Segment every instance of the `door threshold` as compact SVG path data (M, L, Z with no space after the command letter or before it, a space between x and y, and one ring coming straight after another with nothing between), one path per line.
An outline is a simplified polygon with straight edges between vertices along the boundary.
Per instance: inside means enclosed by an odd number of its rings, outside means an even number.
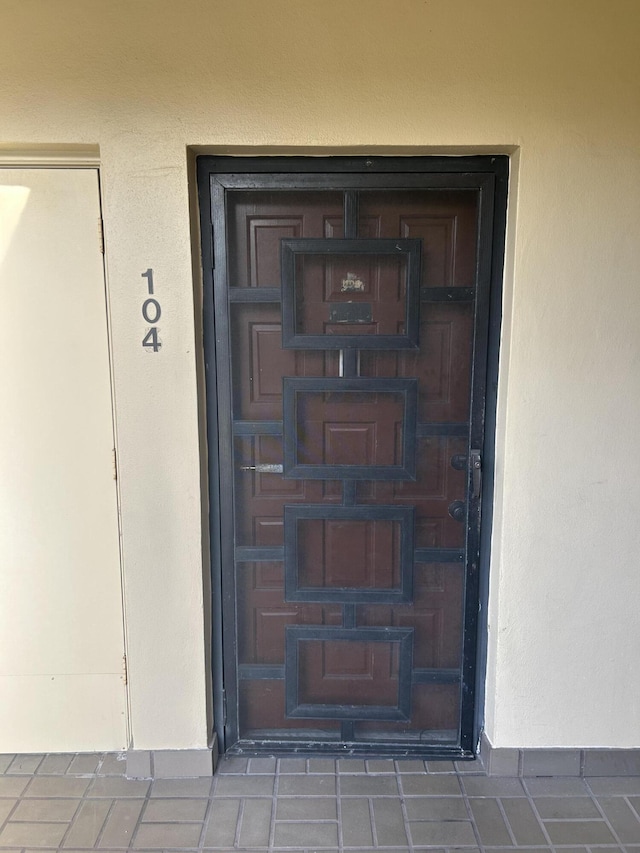
M401 760L410 759L419 759L435 761L454 760L475 760L475 754L458 746L426 745L417 745L383 744L368 742L333 743L318 741L308 741L298 743L242 739L238 741L226 750L225 755L239 757L313 757L334 758L391 759Z

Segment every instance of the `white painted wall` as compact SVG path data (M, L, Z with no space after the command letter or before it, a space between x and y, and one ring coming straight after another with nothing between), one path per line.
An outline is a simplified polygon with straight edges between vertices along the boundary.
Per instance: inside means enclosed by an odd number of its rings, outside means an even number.
M100 211L97 169L0 169L0 518L0 752L22 752L121 749L127 745L126 693L123 670L124 641L112 416L104 272L98 232Z
M232 153L365 153L517 152L508 240L498 431L497 472L486 730L495 746L640 746L640 692L634 672L640 649L637 611L640 492L633 447L640 417L638 268L640 95L639 6L636 0L326 0L322 4L283 0L180 0L4 0L0 9L0 131L8 156L21 157L39 146L99 146L103 180L119 438L132 739L136 749L207 745L196 371L187 146ZM144 270L152 266L162 310L160 354L142 351Z

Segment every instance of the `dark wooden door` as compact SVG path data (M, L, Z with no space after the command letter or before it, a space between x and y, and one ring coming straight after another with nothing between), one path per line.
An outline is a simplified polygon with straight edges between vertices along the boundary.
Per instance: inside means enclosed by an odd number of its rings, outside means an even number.
M220 172L220 163L206 161L200 165L204 231L213 224L212 257L205 251L205 276L211 262L215 313L205 291L209 412L213 481L214 581L223 628L215 650L226 701L217 705L225 747L240 750L463 754L472 748L477 621L480 506L495 176L491 170L477 173L367 174L366 161L351 161L355 171L327 175L316 163L297 173Z

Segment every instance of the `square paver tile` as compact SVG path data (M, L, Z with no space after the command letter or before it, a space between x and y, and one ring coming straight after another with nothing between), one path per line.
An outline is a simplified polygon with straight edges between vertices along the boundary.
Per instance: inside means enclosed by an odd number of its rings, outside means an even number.
M74 848L93 847L96 843L112 805L111 800L84 800L64 841L65 848L70 847Z
M308 761L307 769L309 773L332 774L336 773L336 763L335 759L311 758Z
M611 777L589 778L587 781L591 790L596 796L625 795L640 795L640 776L635 777Z
M279 797L277 801L276 820L337 820L337 801L335 797L315 797L311 798L295 797Z
M411 797L406 800L405 804L408 820L437 820L441 821L450 820L465 820L469 819L465 803L462 797Z
M34 774L44 759L44 754L17 754L5 772L8 774L19 774L30 775Z
M291 758L289 759L280 759L278 765L279 772L286 774L303 774L307 772L307 760L303 758Z
M366 764L368 773L377 774L394 774L396 770L394 761L390 759L374 759L366 761Z
M272 799L253 798L244 801L240 819L240 824L238 844L240 848L268 847L269 841L273 803Z
M12 798L10 799L0 799L0 825L4 822L9 815L16 804L17 800Z
M328 848L335 848L338 844L338 828L337 823L331 823L277 822L275 826L274 845L283 847Z
M105 775L124 776L126 769L126 755L123 753L108 753L103 755L97 772L100 775Z
M217 780L214 792L214 797L235 796L245 797L250 796L271 796L274 788L274 777L266 775L258 776L229 776L225 775Z
M411 796L437 796L460 795L461 791L459 782L455 775L439 774L428 775L426 774L408 774L400 776L400 784L404 795Z
M340 776L340 794L343 796L353 795L362 796L378 796L383 795L398 797L398 785L395 776L376 776L361 774L350 776Z
M37 776L32 779L23 795L26 797L37 797L52 798L56 797L67 798L80 798L84 795L88 788L90 783L88 779L68 776Z
M177 798L155 798L149 800L143 814L142 821L147 822L200 821L204 820L209 800L203 799Z
M134 798L145 797L150 789L150 782L146 780L132 780L121 777L110 776L96 778L87 793L88 798L108 797L113 798L125 798L130 797Z
M70 774L77 774L81 775L86 774L94 774L99 764L101 757L99 753L85 753L76 755L72 760L67 771Z
M426 765L424 760L415 760L404 759L396 761L397 773L426 773Z
M622 843L627 844L640 844L640 819L633 808L628 804L624 798L618 797L599 797L598 802L611 826Z
M151 798L178 798L182 797L193 798L208 798L210 794L214 780L210 778L185 778L183 779L169 779L155 780L152 784L150 795Z
M67 829L67 824L39 822L35 823L16 823L8 822L0 832L0 847L32 847L36 848L45 847L58 847Z
M52 799L24 799L19 803L12 816L12 820L17 821L35 822L39 821L50 822L70 822L74 816L81 802L79 799L69 799L56 798Z
M0 774L4 774L15 758L15 754L0 754Z
M497 799L484 797L485 798L470 798L469 803L478 832L483 845L508 846L512 844L512 840L500 808Z
M400 800L396 798L374 798L372 802L376 838L378 846L394 846L399 845L404 846L407 842L405 823Z
M29 778L17 776L16 777L4 776L0 776L0 798L16 798L21 796L29 783Z
M99 848L128 847L134 834L145 801L141 799L127 799L116 801L108 815L98 844Z
M278 781L278 795L299 796L326 796L335 795L336 791L336 778L334 775L311 774L304 776L281 776Z
M203 847L220 847L233 848L237 832L240 809L242 799L218 799L213 802L203 843Z
M231 773L231 774L246 773L248 766L248 759L235 756L230 756L228 757L222 756L218 762L216 770L216 774L222 774Z
M501 804L502 808L517 844L526 846L546 844L546 838L540 823L530 804L529 800L525 798L513 797L502 799Z
M476 758L475 760L465 761L467 760L455 761L454 764L455 768L458 773L462 774L485 775L485 770L480 759Z
M559 797L564 796L589 796L589 791L584 780L579 778L560 777L558 778L528 778L523 780L526 790L532 797L543 796Z
M337 761L338 772L342 774L357 774L366 772L366 765L364 760L352 758L342 759Z
M248 767L248 773L253 774L275 774L277 766L277 759L265 757L265 758L260 757L256 758L251 758Z
M618 843L604 821L545 821L545 828L553 845L583 844L590 845L614 845Z
M198 847L203 825L199 823L150 823L140 825L135 836L133 847L137 849L151 849L180 848L185 847L189 848Z
M345 798L341 803L341 827L344 847L372 847L374 843L373 830L371 820L370 808L368 798Z
M477 847L478 843L474 834L471 822L458 821L428 822L411 822L409 826L413 845L418 847L429 846L464 847Z
M494 777L466 776L462 779L462 783L466 792L469 797L500 797L525 796L525 792L519 779L508 777Z
M594 819L601 819L601 815L592 799L588 797L536 797L534 800L535 806L543 820L556 819L577 819L581 818Z
M453 761L427 761L426 763L427 769L429 773L453 773L456 769Z
M40 774L50 775L66 773L74 756L73 754L60 754L48 754L39 765L36 772Z

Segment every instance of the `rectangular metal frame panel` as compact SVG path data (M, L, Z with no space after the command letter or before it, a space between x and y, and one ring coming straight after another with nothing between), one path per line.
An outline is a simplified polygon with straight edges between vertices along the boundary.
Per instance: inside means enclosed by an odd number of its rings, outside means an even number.
M362 480L414 480L416 475L416 443L418 383L416 379L369 378L299 377L283 377L283 444L284 448L283 465L285 478L307 479ZM402 446L402 465L302 464L298 462L298 443L297 394L306 392L317 393L389 393L402 394L404 398Z
M343 506L299 504L284 506L284 531L285 601L353 603L362 603L411 601L413 594L414 538L414 507L373 505ZM297 523L299 519L342 520L383 520L398 521L401 525L400 558L400 585L396 588L330 587L300 587L298 573L298 542Z
M367 239L288 239L281 240L282 286L282 348L309 349L343 349L347 348L370 349L416 349L418 345L422 239L389 239L385 238ZM296 255L318 255L406 255L408 264L407 269L405 305L405 335L315 335L296 331Z
M410 721L414 628L349 628L314 626L287 626L285 630L285 677L286 717L291 718L309 718L320 719ZM301 704L299 700L298 679L299 641L339 641L399 643L398 700L396 706L320 704Z

